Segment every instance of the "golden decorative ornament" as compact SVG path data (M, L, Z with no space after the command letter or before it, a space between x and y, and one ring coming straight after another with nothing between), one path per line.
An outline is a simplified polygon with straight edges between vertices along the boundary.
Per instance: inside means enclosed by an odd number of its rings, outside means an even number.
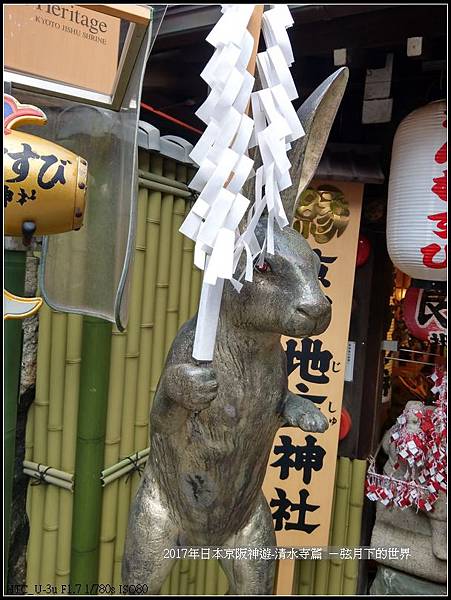
M36 136L14 130L19 125L43 125L48 121L43 111L36 107L20 103L10 95L4 94L4 235L21 236L28 240L34 235L48 235L79 229L83 223L87 185L87 163L84 159L54 143ZM31 316L37 312L43 303L42 298L20 298L4 289L4 319L19 319Z
M72 152L52 142L27 133L15 131L16 125L31 124L46 124L45 114L38 108L21 104L12 97L4 94L4 203L5 235L22 236L24 232L24 223L34 223L33 235L44 235L60 233L78 229L82 226L85 207L85 199L87 187L87 161Z
M20 319L32 316L37 312L42 305L43 301L40 297L25 298L19 297L5 290L4 291L4 320L13 319Z
M297 221L294 226L296 230L301 231L306 240L311 234L317 243L321 244L330 241L337 233L337 237L341 236L345 230L349 222L350 216L349 206L342 191L338 188L328 185L322 185L316 190L310 187L302 193L298 207L296 211Z

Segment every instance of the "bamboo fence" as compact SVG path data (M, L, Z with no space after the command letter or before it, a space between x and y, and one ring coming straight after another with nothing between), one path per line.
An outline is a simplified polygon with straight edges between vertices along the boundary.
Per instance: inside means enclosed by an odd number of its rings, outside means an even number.
M352 548L360 546L361 538L361 526L364 496L364 490L367 462L363 460L351 460L342 456L338 460L337 465L329 545L342 548ZM358 560L334 558L329 560L308 560L298 561L294 590L296 594L326 596L355 595L357 591L358 575Z
M149 413L166 355L179 327L196 312L200 293L201 273L193 264L193 243L177 231L193 202L186 184L193 175L191 167L148 151L139 150L139 188L136 245L131 278L129 320L126 333L112 327L104 443L103 470L99 469L99 481L103 487L97 514L100 514L98 549L98 583L117 587L121 582L121 565L130 505L139 483L139 467L145 462L149 445ZM62 585L70 583L72 531L75 527L72 485L76 465L77 429L83 338L83 317L58 313L44 305L40 312L36 396L27 424L26 465L34 484L28 487L27 508L30 519L30 535L27 554L27 583L31 591L38 584ZM340 460L337 471L336 496L331 539L341 545L359 543L365 461ZM228 588L225 576L217 561L178 560L160 593L172 595L223 595ZM298 571L298 594L334 593L338 587L348 594L356 593L357 565L322 562L312 565L302 563ZM65 486L50 484L50 477L69 484Z

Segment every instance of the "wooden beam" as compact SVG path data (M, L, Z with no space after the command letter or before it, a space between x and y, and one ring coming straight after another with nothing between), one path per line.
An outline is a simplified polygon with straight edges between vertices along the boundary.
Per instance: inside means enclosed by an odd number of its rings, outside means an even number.
M389 46L405 46L408 37L421 36L431 39L446 35L446 8L438 5L408 6L404 5L363 15L352 15L327 21L322 21L312 24L305 24L296 22L290 35L296 59L300 56L317 56L327 54L332 54L334 48L383 48Z
M150 20L149 15L149 10L140 5L126 4L89 4L87 5L77 5L83 8L91 10L114 17L121 19L146 27Z
M426 39L435 39L439 37L446 37L446 5L387 5L358 6L308 5L292 11L295 24L289 33L296 59L300 56L317 56L332 53L334 48L375 48L390 45L405 45L407 37L422 36ZM217 6L180 6L173 5L166 15L155 44L154 52L196 44L203 43L206 33L221 15Z

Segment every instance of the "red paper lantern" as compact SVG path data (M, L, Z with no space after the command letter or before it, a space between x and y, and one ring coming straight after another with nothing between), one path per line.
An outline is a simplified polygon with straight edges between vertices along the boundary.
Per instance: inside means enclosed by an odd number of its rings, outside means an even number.
M356 264L357 267L363 266L367 262L370 255L371 249L371 245L368 239L365 236L361 235L359 237L357 249Z
M339 439L340 441L346 438L350 431L352 427L352 420L350 415L346 408L342 408L341 414L339 434Z
M403 317L407 327L412 335L421 340L439 343L444 343L446 338L447 320L447 306L445 293L433 290L427 290L414 287L410 287L407 291L406 295L403 301Z
M387 248L392 261L399 270L415 279L434 281L446 281L447 251L447 168L446 101L436 101L414 111L403 120L396 131L393 146L388 193L387 228Z

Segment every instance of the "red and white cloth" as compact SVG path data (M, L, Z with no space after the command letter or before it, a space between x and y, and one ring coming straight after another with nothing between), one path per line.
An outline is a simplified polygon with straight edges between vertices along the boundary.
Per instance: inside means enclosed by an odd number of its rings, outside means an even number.
M378 474L375 469L375 458L370 462L366 484L366 496L373 501L379 501L386 506L396 506L400 508L415 507L421 510L430 511L438 498L439 492L447 492L447 463L446 446L447 424L447 376L443 368L437 368L431 378L435 385L431 391L436 396L434 407L412 408L407 409L401 414L391 432L390 443L395 446L400 461L392 466L396 469L404 466L404 479ZM418 426L414 433L408 429L409 411L413 411L418 420Z

